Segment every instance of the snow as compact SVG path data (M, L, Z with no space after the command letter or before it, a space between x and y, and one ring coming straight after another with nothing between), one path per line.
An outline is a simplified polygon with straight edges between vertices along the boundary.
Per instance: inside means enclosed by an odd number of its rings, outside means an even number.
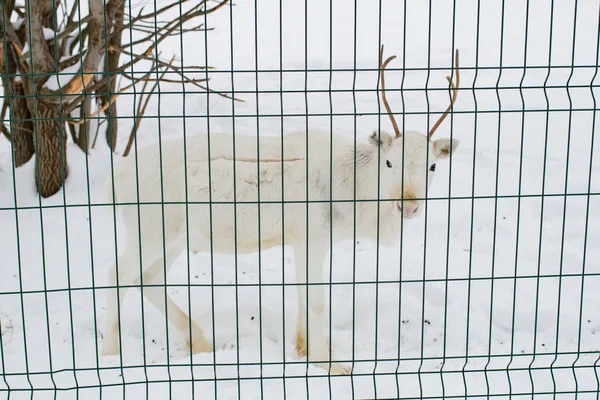
M16 82L20 82L22 81L21 74L21 73L18 67L17 67L16 71L16 75L14 79L15 81Z
M77 54L73 54L69 55L61 57L60 61L61 63L65 61L67 61L74 58L80 56Z
M43 87L49 90L56 91L66 87L71 80L77 75L81 75L80 68L81 66L79 62L75 64L61 70L59 74L51 75L48 80L44 83Z
M127 235L118 219L116 237L112 208L105 206L103 183L112 162L121 156L108 153L101 134L95 149L87 157L69 142L70 175L63 192L40 201L34 189L32 162L14 171L9 162L0 173L0 320L2 331L0 391L12 387L11 399L31 398L25 388L86 388L78 390L40 391L33 398L108 398L165 399L206 398L280 399L331 398L424 398L525 395L563 392L563 398L596 398L598 393L600 278L599 155L592 147L592 133L600 129L593 118L598 89L597 67L598 3L593 1L566 2L539 1L530 7L525 42L526 1L490 2L436 1L433 10L424 2L401 2L383 1L382 13L374 3L335 2L332 15L326 3L284 2L280 56L279 0L260 1L257 7L258 61L255 56L254 1L240 0L231 9L227 7L209 17L208 64L216 67L209 86L216 90L235 90L245 103L204 95L189 85L183 98L180 85L161 84L162 95L153 98L139 136L139 146L184 135L206 132L208 112L211 131L272 135L304 128L308 120L309 128L333 129L361 139L378 126L376 84L380 29L386 53L398 55L385 79L389 88L412 89L388 94L393 109L404 112L400 128L426 130L426 108L443 111L449 99L445 88L454 46L461 50L461 91L452 118L448 118L435 135L460 138L461 144L451 163L439 163L426 215L406 225L401 248L385 248L360 240L335 246L326 275L335 284L327 295L334 349L339 360L355 359L353 377L330 377L295 354L296 288L279 285L294 282L293 249L272 249L260 255L261 300L259 309L259 255L231 256L199 254L181 255L168 276L169 284L187 284L190 265L192 315L213 341L216 353L189 356L180 335L170 326L168 354L164 319L144 302L145 352L142 346L140 292L129 292L124 305L123 357L97 357L97 346L102 342L105 290L87 288L106 284L108 268ZM183 57L189 65L205 65L205 37L198 32L184 39ZM186 285L170 287L169 292L185 311L189 308ZM120 116L132 116L132 95L122 95L119 102ZM118 153L122 153L132 121L121 119ZM163 54L180 53L179 37L160 44ZM0 153L11 154L8 142L2 139ZM391 131L389 120L383 114L380 126ZM431 53L427 52L431 11ZM212 309L211 278L216 284ZM102 380L103 390L92 387Z
M54 30L46 27L43 27L43 29L44 39L47 40L53 39L57 34Z
M13 28L16 32L19 29L24 21L24 19L22 18L17 18L16 20L11 22L13 26Z
M44 37L45 40L49 40L54 39L56 35L58 35L55 31L49 28L43 27L43 31ZM27 42L23 44L22 54L26 56L29 50L29 43ZM22 24L23 20L19 19L17 22L13 23L15 30Z

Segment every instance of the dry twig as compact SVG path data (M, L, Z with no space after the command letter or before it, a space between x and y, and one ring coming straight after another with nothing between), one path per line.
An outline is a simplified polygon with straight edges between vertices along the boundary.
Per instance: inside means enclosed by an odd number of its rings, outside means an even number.
M129 154L138 130L141 119L145 113L147 107L150 99L152 95L158 86L159 83L162 79L167 71L168 70L164 70L158 79L156 79L154 84L150 92L146 97L142 106L142 101L139 103L131 133L123 155L124 158ZM146 81L143 88L145 89L146 86L149 81Z

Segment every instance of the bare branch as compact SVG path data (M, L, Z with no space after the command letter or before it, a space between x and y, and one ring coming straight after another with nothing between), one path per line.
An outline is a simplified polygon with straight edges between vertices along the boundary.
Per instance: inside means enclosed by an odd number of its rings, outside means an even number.
M161 33L158 37L144 52L145 56L149 56L156 47L165 39L171 35L173 31L177 30L183 23L192 19L196 16L204 15L203 13L197 12L191 12L195 10L193 8L185 13L180 17L173 20L153 35L148 36L148 40L151 40L153 36L156 37L159 32L166 29L166 33ZM170 23L172 26L167 29ZM224 4L227 0L222 3Z
M182 0L179 2L175 2L168 5L151 13L143 15L138 15L137 17L130 19L129 25L134 26L132 25L140 20L147 19L155 19L159 15L180 4L186 3L190 0ZM216 11L225 5L230 0L223 0L216 5L212 8L207 10L207 8L201 9L201 15L207 15ZM201 6L206 5L207 0L203 0L196 6L193 8L201 8Z
M5 137L10 141L11 141L11 137L10 133L4 124L5 123L0 123L0 128Z
M146 60L152 62L156 60L158 65L169 68L174 71L180 72L181 68L171 64L165 60L161 60L160 57L155 57L134 53L129 52L123 49L130 46L127 44L119 48L113 46L108 48L109 52L118 52L129 56L133 60L128 63L120 67L120 71L124 71L141 60ZM200 70L209 69L215 69L211 66L200 66L190 65L185 67L185 69L196 69Z
M78 141L76 142L80 148L86 153L88 152L88 148L89 146L88 142L89 140L90 124L88 120L84 118L84 123L79 125L79 130ZM88 95L85 100L81 103L80 108L80 115L85 115L87 110L90 110L92 102L92 98ZM72 123L67 125L72 126Z
M200 26L196 27L176 30L172 32L169 36L179 36L191 32L205 32L214 30L214 28L205 28ZM132 27L131 30L146 33L153 36L157 32L151 29L153 28L149 26L146 30L141 27ZM145 38L127 44L122 47L128 47L136 45L144 42L150 40Z
M189 78L176 67L170 63L159 60L156 61L158 65L169 69L175 72L182 77L182 82L186 83L190 83L197 87L201 89L228 99L232 99L241 102L246 102L242 99L234 98L226 94L217 91L196 83L198 81ZM142 60L154 61L156 58L144 55L131 53L126 51L122 49L111 47L108 51L118 51L122 53L130 56L132 60L119 68L119 72L125 71L127 68L136 63L141 59ZM209 69L213 67L211 67L204 67Z
M141 98L136 111L136 116L141 114L140 113L142 108L142 106L144 95L146 88L150 81L149 79L146 79L143 86L142 87L141 94ZM150 69L152 72L157 64L154 61ZM164 71L162 75L161 77L164 77ZM159 78L155 80L158 81Z
M78 143L77 134L76 130L75 125L69 124L67 123L66 125L68 128L71 135L72 139L74 143Z
M4 124L5 119L7 110L8 110L9 104L9 96L4 96L2 108L0 115L0 127L3 133L10 142L11 140L11 136L9 131ZM6 84L4 76L3 75L3 84L6 88Z
M84 51L78 54L76 54L71 57L59 62L59 68L61 71L65 69L81 62L81 57L84 57L87 52L85 49Z
M88 46L87 50L80 73L74 77L63 87L56 90L52 90L43 87L39 90L49 100L57 103L62 101L60 94L73 94L82 92L88 86L92 80L104 53L103 26L103 20L104 6L102 0L90 0L89 4L91 17L88 22L87 32L88 34ZM38 47L44 47L37 43L33 43L31 47L35 51L34 45ZM41 32L42 38L35 41L45 44L43 40L43 32Z
M141 109L138 106L138 111L136 115L130 136L125 150L122 157L126 157L129 153L133 144L134 139L137 133L141 119L145 113L147 107L150 99L152 95L156 89L159 83L164 77L164 76L167 71L166 69L161 75L155 82L149 94L146 96L145 101ZM145 87L148 82L147 80L144 87L145 90ZM140 101L140 105L142 104Z
M205 79L193 79L189 78L184 80L183 83L191 83L193 84L201 82L205 82L209 79L203 78ZM177 80L171 79L164 78L160 79L161 82L170 83L182 83L182 81L181 80ZM157 81L157 79L155 78L146 78L140 80L147 81ZM244 100L237 100L240 101L244 102Z
M9 96L4 96L3 103L0 115L0 120L3 121L5 120L7 109L8 111L9 103Z
M77 120L67 120L68 123L76 125L83 124L87 118L92 118L97 116L103 112L123 93L128 90L132 87L136 85L140 80L136 80L131 84L121 89L115 94L111 94L111 100L103 105L102 107L93 113L82 118ZM146 76L153 72L151 70Z
M88 15L83 18L79 20L75 21L69 17L69 21L63 30L56 36L56 40L59 41L66 38L75 30L79 30L83 37L83 33L87 31L87 27L82 26L87 23L91 20L91 15ZM67 42L65 41L61 47L61 55L67 55L65 47ZM72 10L72 11L76 11L78 6L78 2L76 2ZM77 34L77 39L79 36Z
M91 149L95 148L95 147L97 140L99 134L100 128L104 122L106 122L105 118L104 120L102 120L98 123L95 134L93 142L91 147L93 148ZM70 125L68 126L73 126L71 125Z
M31 1L30 6L31 12L28 13L29 21L29 30L27 34L29 43L32 63L32 71L35 75L31 80L36 88L40 86L47 80L46 74L54 73L54 58L45 39L43 30L44 26L44 21L47 17L49 7L50 17L52 17L52 3L45 0L38 0L36 1ZM32 90L27 91L32 93Z
M109 52L106 57L104 69L108 75L104 78L106 85L99 87L96 92L103 92L106 94L101 94L100 98L103 105L111 103L104 113L108 120L108 125L105 131L105 139L112 151L116 150L119 129L118 110L115 103L111 101L110 95L116 91L117 75L113 73L119 68L121 54L117 52ZM107 25L106 28L109 33L106 45L108 46L121 47L123 32L117 28L123 24L125 6L126 0L110 0L106 8Z

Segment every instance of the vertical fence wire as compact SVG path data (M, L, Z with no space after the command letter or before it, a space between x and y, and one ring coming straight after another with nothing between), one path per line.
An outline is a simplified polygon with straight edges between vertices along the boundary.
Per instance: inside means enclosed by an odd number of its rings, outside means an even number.
M283 66L284 50L283 22L284 18L283 4L283 0L280 0L279 5L279 76L279 92L280 128L281 164L281 241L282 245L281 252L281 280L282 312L282 330L283 338L285 338L285 281L285 272L286 238L286 211L285 180L286 171L285 164L286 153L284 147L284 135L285 131L284 110L284 70ZM285 347L285 340L283 340L282 349L282 356L284 361L286 356ZM261 378L261 388L264 390L262 383L262 375ZM282 370L285 371L285 366L282 364ZM260 181L260 174L256 180ZM265 393L261 390L261 397ZM309 297L307 294L307 304ZM307 253L309 251L307 245Z
M2 372L6 372L5 350L4 341L2 337L2 332L0 332L0 365L2 369ZM2 21L3 38L6 37L6 18L5 16L6 12L3 6L0 11L3 15L1 17ZM3 383L7 391L11 391L11 386L7 379L6 375L3 373L2 376ZM7 46L3 46L2 51L4 59L7 59ZM19 254L18 247L18 226L16 226L17 248L17 254ZM12 130L12 118L9 122L9 126L11 126L11 132ZM8 75L8 63L6 63L6 72ZM12 88L9 87L7 91L12 92ZM15 206L15 217L17 213L17 208ZM4 94L6 97L6 90ZM14 167L13 169L13 176L14 174ZM16 195L15 200L16 202Z
M402 333L402 285L403 269L404 231L400 226L400 241L398 255L399 262L398 267L400 272L398 279L398 325L397 354L398 362L395 371L397 375L400 368ZM406 45L407 37L406 32L407 10L407 2L403 0L403 17L402 54L402 77L400 82L401 114L401 132L405 132L406 122L404 89L406 74L404 71L406 68ZM396 377L396 394L399 399L401 395L399 380ZM403 156L402 175L404 181L404 154ZM425 222L427 214L427 208L425 203ZM427 181L426 186L425 198L427 196ZM426 157L428 164L429 160L429 153ZM404 191L404 182L402 185L402 191ZM425 87L428 87L426 82ZM429 179L427 175L426 180Z
M533 356L530 363L530 377L532 388L532 392L535 392L535 381L532 373L531 367L535 364L538 352L538 332L539 306L542 260L542 252L544 232L545 201L547 164L550 114L550 103L547 88L548 83L552 71L549 67L544 82L543 89L547 112L545 112L545 123L544 127L545 131L543 161L543 167L542 178L540 215L539 234L539 244L537 258L536 296L536 300L534 322L533 349ZM552 0L550 8L548 56L548 66L551 65L552 55L552 47L554 20L554 1Z
M580 294L581 304L579 312L579 325L577 343L577 356L572 364L572 371L575 378L575 387L576 393L579 389L579 383L575 371L575 367L581 356L581 338L583 330L583 298L586 279L586 272L588 265L589 223L591 199L593 167L595 143L596 125L596 114L597 103L593 88L593 85L598 75L598 65L600 65L600 52L599 48L600 42L600 3L598 6L598 34L595 39L596 57L595 55L596 65L594 73L590 80L589 87L594 111L592 111L590 139L590 160L588 170L588 174L586 202L585 222L582 253L582 268L581 287ZM596 379L597 399L600 398L600 381L596 366L600 360L600 353L593 367Z
M309 148L309 129L310 125L309 114L308 81L309 81L308 66L308 58L309 42L308 35L309 29L308 20L308 0L305 0L304 5L304 72L304 97L305 119L305 152L306 156L305 169L305 176L309 177L309 167L311 164ZM304 283L300 290L304 294L305 302L304 308L305 332L305 349L307 353L310 345L308 334L310 328L308 315L309 307L309 276L308 267L306 264L304 271L304 281L297 283ZM309 217L310 219L309 204L310 199L309 192L309 182L306 178L305 187L305 193L306 203L305 208L306 218L305 227L306 225L305 242L305 249L301 250L305 252L304 258L305 262L309 263ZM307 357L305 369L305 387L307 398L310 398L309 369L308 357ZM299 296L298 302L303 301L302 296ZM302 277L297 273L298 280ZM301 322L299 317L298 322ZM299 303L299 310L301 306Z
M213 350L216 343L215 297L215 280L214 273L215 269L213 232L214 234L213 223L212 176L211 140L210 107L210 97L207 92L206 98L207 150L207 156L209 161L207 162L208 182L208 201L209 215L209 231L210 235L209 242L210 254L211 306L212 328ZM216 351L213 351L214 394L214 398L218 398L218 383ZM204 57L206 66L210 65L208 60L209 48L207 35L204 35L205 54ZM208 26L207 12L204 15L204 26ZM206 69L206 79L209 79L208 67ZM260 353L262 358L262 341L261 343Z
M188 171L187 129L186 86L183 80L181 84L182 98L182 116L183 138L183 145L184 189L185 217L185 231L186 249L190 248L189 190L188 183L189 178ZM195 378L193 357L194 339L193 329L191 280L192 272L189 251L187 251L186 263L187 271L187 290L188 334L190 339L189 344L190 350L189 354L190 376L191 385L190 389L191 399L195 398L196 392L194 382ZM180 20L179 27L179 39L180 65L181 71L185 70L184 58L183 21ZM183 16L183 5L179 1L179 14ZM238 364L239 362L239 354L238 356Z
M431 129L430 123L431 109L429 94L429 85L431 74L432 32L432 5L430 1L428 9L428 24L427 47L427 73L424 88L426 104L426 122L427 132ZM423 250L423 266L421 286L421 321L425 321L426 293L427 259L428 230L425 228L423 236L424 243ZM423 397L424 391L422 374L425 358L424 359L425 341L425 333L424 324L421 322L420 331L420 362L417 370L417 374L419 385L419 397ZM405 68L406 50L406 2L404 2L404 16L403 69ZM405 74L403 72L403 79L401 85L401 90L403 109L403 130L405 125L405 117L404 98L402 89L404 89L404 78ZM427 228L429 218L429 207L425 203L424 216L424 223ZM427 184L425 190L425 197L429 196L429 189ZM401 244L404 239L403 232L401 232ZM427 161L429 163L429 154L426 155Z
M513 285L513 302L511 322L512 331L511 336L510 359L507 365L509 371L514 360L515 350L515 331L517 311L517 298L518 294L517 289L519 281L517 279L519 268L520 234L519 226L521 219L522 206L523 174L523 167L526 113L524 113L521 120L519 169L519 182L517 196L517 207L516 218L517 230L515 236L515 246L514 267L513 272L514 276ZM530 8L530 1L527 0L525 14L525 18L523 60L523 65L527 66L528 44L529 20ZM527 69L523 67L523 72L519 84L519 93L522 109L525 109L526 102L525 102L523 85L526 77ZM513 385L510 373L506 372L509 383L509 395L512 395L513 389Z
M333 34L334 22L333 15L334 11L333 6L333 0L329 0L329 62L328 87L329 91L328 95L329 105L329 133L330 137L329 144L329 183L330 187L329 194L329 255L326 259L329 265L329 283L333 282L333 211L333 200L337 193L334 194L333 150L334 114L332 89L334 72L333 49ZM332 327L333 315L333 296L333 289L331 285L329 287L323 286L318 290L329 292L329 307L328 311L329 317L329 323L327 329L330 346L329 344L328 354L330 363L329 366L334 362L333 357L333 331ZM329 398L331 399L333 394L331 383L331 376L329 373L327 378L328 382ZM321 292L323 303L325 296Z
M238 229L237 216L238 212L237 201L237 179L236 146L236 131L235 98L235 76L234 61L235 57L234 50L234 34L233 11L233 2L229 2L230 42L231 96L232 140L232 151L233 189L233 217L234 229L233 233L234 241L234 280L235 284L234 288L235 292L235 319L236 343L237 375L240 379L240 372L239 365L240 361L239 318L239 291L238 280L239 276L238 237ZM241 383L239 378L237 383L238 395L239 399L241 396Z
M493 234L492 238L491 261L491 286L489 303L488 348L489 355L484 369L485 371L487 394L491 395L490 375L489 366L493 360L492 356L493 352L494 323L493 323L496 299L496 271L498 256L497 251L498 245L497 241L498 237L498 208L499 200L498 196L499 192L500 158L501 139L503 110L502 109L502 102L500 92L500 83L502 79L503 70L504 40L503 36L505 25L505 0L502 0L500 15L501 20L499 52L499 63L498 74L494 90L496 97L498 106L497 139L494 191L494 208L492 230Z
M565 170L564 187L564 191L562 215L561 238L559 264L558 291L555 340L554 349L554 358L550 364L550 368L554 389L553 399L556 399L557 386L555 372L555 365L559 355L559 340L562 302L563 296L563 277L564 263L565 241L567 214L567 206L569 198L567 196L569 184L569 167L571 159L571 149L573 106L573 102L569 86L573 77L574 72L574 68L576 45L577 19L577 10L578 0L575 0L573 12L573 29L570 73L566 83L565 89L569 104L568 112L568 119ZM580 307L582 306L583 298L581 298ZM574 378L575 386L578 381Z
M141 344L145 350L147 343L143 328L146 326L146 306L144 300L146 292L143 265L144 260L142 238L142 205L139 181L140 169L144 167L140 163L138 149L139 151L139 144L137 134L134 137L134 166L136 181L136 194L137 204L135 204L135 208L137 220L137 249L139 256L139 271L140 277L139 288L140 310L142 331L141 340ZM119 354L121 370L120 374L122 386L122 396L125 397L126 393L123 351L123 330L121 326L121 321L123 321L122 308L125 292L121 293L119 289L119 256L117 246L118 235L117 232L118 221L117 216L117 209L113 206L112 210L113 214L113 227L115 235L115 278L117 305L119 344ZM142 352L144 378L146 379L145 394L148 398L150 391L150 379L148 375L148 366L150 365L146 352ZM111 171L112 199L113 203L117 203L116 192L115 169L115 158L112 151L110 158ZM133 85L133 105L136 110L137 92L136 85ZM133 53L133 31L129 29L130 49L132 55ZM128 1L128 8L130 15L133 15L132 4ZM109 134L114 135L112 124L108 124ZM131 75L134 76L135 72L133 63L130 68ZM140 93L140 103L142 100L143 93ZM134 241L130 241L126 246L128 247ZM123 270L128 267L122 265Z
M15 236L16 242L18 286L19 291L21 332L23 339L23 354L25 373L28 389L33 390L34 386L31 380L29 361L29 354L26 337L26 327L24 295L23 274L21 238L21 231L19 223L19 216L17 188L15 183L12 193L14 203L15 225ZM2 36L7 37L7 24L11 22L7 17L5 7L1 7L4 31ZM12 176L13 182L16 182L15 149L11 147L11 156L13 161L11 167ZM11 85L8 85L10 104L11 110L14 105L17 97ZM1 348L2 352L3 371L6 372L4 359L5 353L4 343ZM5 60L8 59L9 46L3 46ZM14 132L14 122L11 117L9 124L11 128L11 132ZM6 379L6 375L3 373L3 377L6 383L9 393L11 389ZM8 63L5 63L6 67L6 74L10 74ZM3 342L2 338L2 334L0 331L0 342ZM4 89L4 95L6 95L6 89Z
M261 188L260 179L257 179L257 235L258 241L257 245L258 259L258 311L259 353L259 363L263 364L263 340L262 293L262 272L263 266L261 238L262 238L261 215ZM259 66L259 40L258 29L259 25L258 12L258 0L254 0L254 33L255 79L255 84L256 92L255 96L256 106L256 135L257 159L260 159L260 101ZM262 368L260 374L260 394L264 393L264 386L262 378ZM256 163L256 170L257 176L260 176L260 163ZM284 377L284 397L286 396L285 383ZM283 366L283 375L285 375L285 366Z
M44 313L49 370L53 371L53 360L51 347L52 341L52 337L50 333L50 328L48 298L49 295L47 283L47 277L46 252L43 211L41 194L37 192L37 204L39 208L41 256L41 261L43 281ZM33 132L35 148L40 149L40 136L39 127L36 120L39 116L40 112L38 88L34 85L33 90L35 94L33 112ZM31 15L32 4L26 2L27 14L27 27L29 38L33 37L31 26L32 26ZM29 64L31 67L31 72L32 80L39 72L33 62L33 44L29 53ZM50 379L54 390L58 390L54 375L50 375ZM41 177L41 169L39 163L36 163L35 170L37 177ZM64 168L61 172L63 183L65 178ZM64 152L60 151L60 157L62 162L63 153ZM26 333L24 329L24 341L26 341ZM25 325L25 314L23 314L23 322ZM25 302L20 305L25 309ZM47 115L43 115L42 118L47 118ZM61 150L63 150L61 141Z
M64 225L66 272L67 280L66 284L67 294L67 300L69 312L69 335L71 339L71 357L73 378L76 388L76 395L79 399L79 382L77 376L77 367L75 345L74 316L73 309L71 277L71 269L69 245L69 235L68 208L64 207L62 211L64 219ZM67 135L65 124L60 124L59 132L61 147L61 158L66 157L66 148L62 148L66 142L62 139L63 135ZM53 20L57 20L57 14L58 6L56 0L52 0L53 11ZM56 35L52 39L52 44L55 53L58 53L58 45ZM66 191L62 191L62 202L67 205ZM57 57L54 61L54 66L57 71L60 69ZM67 172L63 167L62 180L64 182L66 178ZM58 109L59 115L62 115L63 103L61 102ZM84 102L83 112L87 114L88 110ZM59 81L59 90L61 85ZM61 165L64 165L61 159ZM49 347L52 345L49 342Z
M167 265L170 261L166 258L172 248L168 248L168 243L165 230L166 219L165 212L165 207L166 203L165 198L165 170L163 167L163 139L161 109L163 103L159 69L155 70L157 89L157 119L156 121L158 133L158 151L159 158L160 203L161 231L163 265L162 266L162 288L164 291L164 319L166 350L166 367L168 379L168 398L173 399L173 381L171 367L171 358L170 339L169 320L168 285L168 279L167 275L168 269ZM155 42L158 42L158 26L159 22L156 13L153 18L154 28ZM153 50L155 59L159 59L160 55L158 46L155 46ZM140 269L142 278L145 271L140 256ZM145 327L142 327L142 335L145 336ZM157 8L157 2L154 0L154 7ZM148 251L148 244L146 244L146 251ZM149 260L155 263L156 260ZM137 181L139 185L139 175Z
M262 366L263 360L263 315L262 311L263 307L262 302L262 272L263 266L261 238L262 238L261 221L261 188L260 179L258 179L257 188L257 234L258 242L257 246L258 258L258 310L259 354L259 361ZM255 97L256 103L256 122L257 158L260 159L260 105L259 100L260 96L259 73L259 61L258 8L258 0L255 0L254 5L255 9L254 18L255 70L256 88L256 93ZM262 378L262 368L260 374L260 390L261 396L264 392L264 386ZM257 176L260 176L260 163L257 163ZM284 387L284 397L286 396L285 385ZM284 371L285 376L285 366L283 366Z
M475 64L472 88L471 90L473 99L474 107L473 138L473 149L472 156L473 164L471 172L472 176L472 180L470 190L471 199L470 203L469 232L469 256L468 260L466 316L465 343L465 353L464 362L461 370L464 392L468 392L467 374L466 369L468 365L469 355L470 349L469 340L471 336L471 311L473 264L473 249L475 226L475 194L476 176L477 146L478 108L477 98L475 89L477 85L479 53L479 43L481 0L477 0L477 10L475 26L477 34L474 54Z
M521 198L523 186L523 167L524 145L524 138L526 114L521 115L521 127L519 149L519 170L516 219L517 229L515 236L515 246L513 274L514 278L512 281L513 289L513 298L511 324L512 329L510 343L510 358L507 364L507 376L509 388L509 396L513 395L513 383L510 372L512 364L514 360L515 346L515 325L517 313L516 307L518 295L517 288L519 282L517 278L519 269L520 231L518 228L521 220L522 205ZM528 42L527 42L529 18L529 0L527 0L525 14L525 39L523 53L523 66L527 65L527 56ZM527 70L524 67L519 84L519 93L522 109L525 110L525 101L523 91L523 84L525 80Z
M443 372L446 364L447 356L447 338L448 310L450 259L451 220L452 192L452 171L453 151L449 150L448 172L448 192L447 215L447 231L446 235L445 252L444 312L443 335L443 345L442 360L439 372ZM454 126L454 105L452 101L453 94L451 88L448 91L450 104L449 127L450 134L449 136L451 142L453 140ZM452 7L452 34L451 39L452 49L456 49L456 9L457 7L456 0L453 0ZM446 387L444 381L444 376L442 373L441 380L442 397L446 397ZM450 82L454 82L454 75L459 72L452 68L450 75ZM455 65L458 60L453 59L459 55L453 52L451 65ZM452 144L449 149L452 149Z
M356 319L356 268L357 262L356 258L357 250L357 229L356 225L357 217L357 132L357 107L356 92L357 70L357 45L358 5L358 0L354 0L353 21L354 21L353 32L353 72L352 89L353 111L353 166L353 191L352 195L353 205L353 214L352 249L352 310L351 323L352 327L351 332L351 372L354 371L356 364L355 354L356 348L356 329L355 325ZM350 377L351 383L351 392L352 398L355 398L355 388L356 382L352 373Z
M592 122L590 145L590 154L589 173L587 186L585 228L583 254L583 271L581 291L582 295L584 290L585 278L588 244L588 234L591 198L592 173L593 167L595 144L595 140L597 116L597 102L593 87L593 82L597 79L600 63L600 6L599 4L598 15L598 35L596 38L596 65L594 73L590 81L590 93L593 101ZM600 399L600 378L598 368L600 365L600 352L593 365L593 369L596 380L596 400ZM578 354L581 350L581 337L582 327L580 325L578 341Z
M86 188L87 212L89 241L90 259L89 259L91 271L95 270L94 244L94 228L93 230L94 220L92 210L92 203L89 154L86 154L85 159ZM98 398L102 400L103 396L102 383L100 364L100 345L99 336L97 333L94 337L94 353L95 371L97 382L99 388L98 393ZM97 289L96 277L93 272L90 277L92 287L91 294L92 298L93 320L93 326L94 332L99 332L99 327L97 311L99 302L97 298ZM107 81L116 78L105 72L104 77ZM90 138L87 134L85 137L86 141L85 145L88 150L90 148L88 142ZM112 140L112 129L111 124L108 124L108 132ZM104 71L108 71L108 59L105 59L104 66ZM79 6L77 9L78 18L81 19L81 9ZM105 46L105 51L107 50L106 46L107 38L106 32L104 32ZM79 25L78 32L81 41L81 30ZM106 11L103 19L106 27ZM74 375L77 371L76 367L74 364ZM108 85L108 92L112 86ZM109 106L108 115L111 115ZM133 99L135 101L135 95Z
M376 204L377 208L376 217L376 231L375 242L376 246L375 257L375 306L374 313L375 317L374 328L374 359L373 368L371 372L372 376L374 398L378 397L376 375L378 363L378 346L379 302L379 289L378 280L379 282L380 252L379 248L380 242L380 228L381 208L380 204L381 178L381 159L382 155L381 144L383 140L381 135L382 131L381 126L381 102L378 96L377 101L377 135L376 140L378 144L377 149L377 169ZM382 17L383 7L382 0L378 0L378 5L378 49L381 49L382 43ZM377 86L375 87L379 88L381 83L381 74L377 74ZM379 59L378 69L384 61Z

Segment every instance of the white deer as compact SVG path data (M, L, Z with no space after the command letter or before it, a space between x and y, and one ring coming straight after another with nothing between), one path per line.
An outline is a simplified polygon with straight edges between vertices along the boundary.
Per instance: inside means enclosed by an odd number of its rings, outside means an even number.
M382 98L396 135L374 131L365 143L360 143L347 136L314 131L293 133L282 137L261 137L259 149L254 137L235 136L235 157L230 134L188 137L185 150L180 139L140 149L135 157L126 158L114 171L114 198L118 205L128 233L126 248L118 260L118 284L126 286L145 284L143 294L161 313L165 314L165 272L189 243L188 251L245 254L277 246L291 245L294 249L298 294L296 345L298 356L307 355L310 362L335 374L350 373L348 366L334 361L325 333L324 288L320 285L305 285L323 282L323 265L331 247L330 232L334 242L354 237L354 227L358 237L379 238L383 245L398 245L403 218L413 218L419 215L424 203L427 185L432 183L437 160L446 158L459 145L456 139L432 139L432 135L447 115L456 100L459 79L457 50L456 55L456 85L447 77L453 92L451 103L427 135L416 132L400 132L385 96L384 70L395 55L380 64ZM169 320L185 337L193 353L213 351L200 326L191 320L167 295L166 302ZM117 299L122 303L127 288L121 288L118 297L115 289L111 289L102 355L118 354L119 321ZM110 283L117 283L117 268L114 264L110 271ZM383 45L380 56L383 60Z

